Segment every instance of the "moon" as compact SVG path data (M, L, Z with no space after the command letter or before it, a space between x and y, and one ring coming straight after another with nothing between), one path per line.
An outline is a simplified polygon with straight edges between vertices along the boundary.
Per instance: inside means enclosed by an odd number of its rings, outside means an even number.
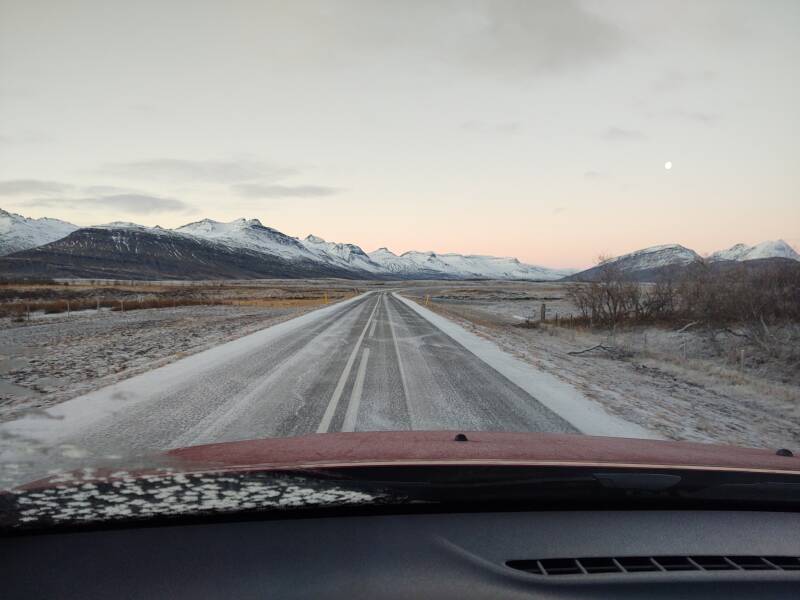
M667 161L666 163L665 161L664 168L667 170L671 170L672 166L673 166L671 161Z

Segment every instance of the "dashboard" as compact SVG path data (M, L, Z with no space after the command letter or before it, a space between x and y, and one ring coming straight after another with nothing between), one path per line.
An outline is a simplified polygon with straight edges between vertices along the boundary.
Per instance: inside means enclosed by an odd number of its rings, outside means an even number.
M753 598L800 598L800 514L789 512L725 511L618 511L491 512L286 518L277 519L22 535L0 538L0 564L4 598L369 598Z

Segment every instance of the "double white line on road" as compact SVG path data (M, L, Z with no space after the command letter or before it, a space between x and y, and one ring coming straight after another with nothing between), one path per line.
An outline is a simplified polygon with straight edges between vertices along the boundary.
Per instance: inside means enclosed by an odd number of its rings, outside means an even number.
M316 433L327 433L337 408L338 404L356 357L367 331L370 326L381 299L380 295L377 300L374 308L363 329L347 362L334 391ZM359 371L361 382L360 387L357 380L352 394L346 417L350 414L354 404L359 405L368 354L368 349L365 349L365 356L363 356L359 367ZM354 414L351 416L353 429L355 425L355 418L357 414L358 406L356 406Z
M399 348L394 325L389 309L389 302L388 298L385 294L383 298L386 312L386 317L388 321L394 348L397 359L398 368L402 389L403 396L412 429L414 429L416 422L413 416L409 402L408 387L404 367Z

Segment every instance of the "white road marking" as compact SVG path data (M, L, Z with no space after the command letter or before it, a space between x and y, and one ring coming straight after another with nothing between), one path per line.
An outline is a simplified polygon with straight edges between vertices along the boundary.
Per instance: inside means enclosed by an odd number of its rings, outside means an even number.
M394 326L388 306L389 299L384 294L383 299L386 310L386 317L389 323L390 330L397 359L398 368L404 400L406 404L411 429L415 428L416 422L411 411L408 396L408 386L402 359L400 353Z
M369 338L371 339L373 338L377 322L377 319L374 319L371 326L369 334Z
M367 363L370 351L369 348L365 348L362 353L354 385L342 427L342 432L350 432L355 431L355 428L362 395Z
M380 301L380 295L362 331L348 360L331 398L316 433L327 433L338 405L338 403L351 370L356 356L374 316Z

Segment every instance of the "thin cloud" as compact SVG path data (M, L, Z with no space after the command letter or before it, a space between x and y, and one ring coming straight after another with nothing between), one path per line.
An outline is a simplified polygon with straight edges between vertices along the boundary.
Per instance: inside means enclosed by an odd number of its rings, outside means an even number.
M150 160L112 163L105 164L98 170L102 174L117 177L152 181L175 182L185 182L198 181L218 183L229 183L247 181L258 179L275 179L296 173L296 169L277 166L258 161L241 160L219 161L200 161L164 158Z
M717 117L711 114L699 111L692 111L681 109L673 109L665 112L666 116L683 120L709 125L713 123L717 120Z
M29 179L12 180L0 181L0 195L4 196L8 196L32 194L57 194L69 192L75 188L72 185L53 181Z
M600 135L601 139L608 141L643 141L647 139L647 136L642 132L635 130L628 130L616 127L610 127Z
M298 197L317 197L334 195L340 191L336 188L316 185L274 185L252 184L238 184L231 187L232 191L240 196L248 198L275 198Z
M196 212L193 207L178 199L161 197L144 194L137 194L129 193L91 197L69 198L37 198L21 203L30 207L51 207L79 209L86 209L90 208L115 210L135 214L145 214L167 212L176 212L189 213Z
M709 83L716 79L716 73L709 70L705 70L697 72L690 72L670 70L663 73L652 85L654 91L661 93L668 92L673 92L691 86Z
M302 35L313 36L313 40L303 39L295 43L306 43L314 53L329 53L332 46L341 50L332 56L339 57L342 50L355 58L379 56L385 51L424 57L427 61L496 78L519 77L582 67L613 58L633 44L631 36L602 16L601 11L588 10L581 2L573 0L537 1L524 0L476 0L469 2L454 1L414 3L411 11L406 3L364 2L342 3L350 19L321 19L311 11L302 8L308 26Z
M478 13L473 22L478 25L464 30L462 56L470 66L502 71L527 72L554 71L584 66L617 55L628 45L628 39L619 28L605 20L599 15L585 9L580 3L570 0L554 2L531 2L527 0L508 0L503 2L489 1L478 3L468 8Z
M462 123L462 129L470 133L496 133L512 135L519 133L522 129L522 124L518 121L503 121L490 123L483 121L470 120Z
M583 174L583 178L590 181L607 179L607 175L596 171L589 170Z

